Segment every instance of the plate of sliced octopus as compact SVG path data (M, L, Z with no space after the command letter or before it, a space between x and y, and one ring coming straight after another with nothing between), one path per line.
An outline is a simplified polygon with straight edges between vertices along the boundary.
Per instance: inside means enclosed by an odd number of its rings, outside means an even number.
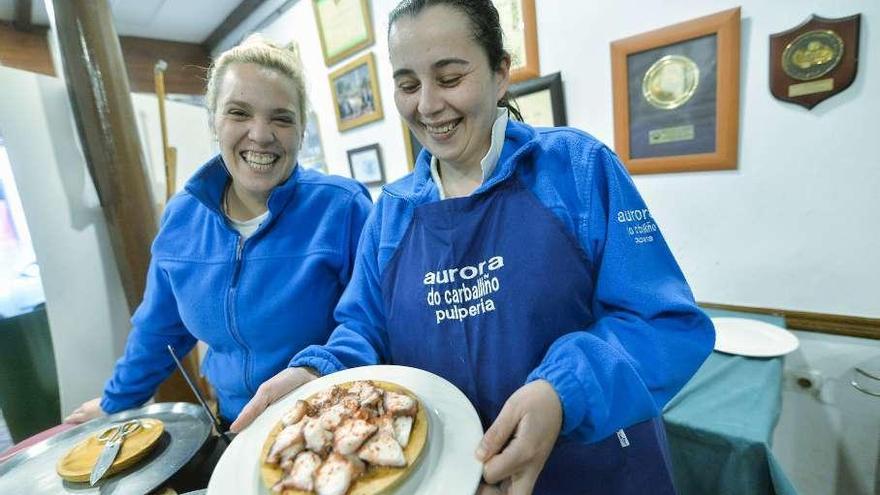
M304 385L268 408L255 422L235 438L216 466L207 490L208 495L245 494L274 495L357 495L474 493L479 482L483 466L474 458L474 451L483 433L476 411L461 391L439 376L413 368L383 365L354 368L320 378Z

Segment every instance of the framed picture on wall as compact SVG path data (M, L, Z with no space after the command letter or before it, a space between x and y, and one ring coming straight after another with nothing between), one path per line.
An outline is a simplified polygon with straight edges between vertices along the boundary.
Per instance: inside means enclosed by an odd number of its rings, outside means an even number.
M736 8L617 41L611 43L614 115L615 150L632 174L732 169L737 167L739 94L740 34L740 9Z
M405 121L401 119L407 162L408 170L413 170L415 163L422 148L421 144L415 136Z
M337 121L339 131L345 131L383 118L383 113L373 53L369 53L354 60L348 64L330 74L329 78Z
M349 56L373 44L374 38L369 0L312 0L320 40L325 63L329 67Z
M500 22L504 32L505 42L505 48L511 55L511 80L515 82L531 79L540 75L539 65L537 31L535 9L535 0L492 0L499 13Z
M385 177L380 148L378 142L370 145L354 149L348 151L348 160L352 177L367 186L373 186L380 185L385 183Z
M297 159L299 163L303 168L317 170L326 174L328 171L324 155L317 116L313 110L309 109L306 120L301 147Z
M517 83L510 86L509 91L521 113L525 122L533 126L542 127L567 126L567 121L561 75L558 71L557 73Z

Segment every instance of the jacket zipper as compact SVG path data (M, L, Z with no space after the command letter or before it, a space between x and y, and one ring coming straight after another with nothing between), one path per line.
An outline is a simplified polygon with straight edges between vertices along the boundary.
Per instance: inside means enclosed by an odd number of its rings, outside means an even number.
M235 297L242 264L242 257L244 245L247 241L242 241L240 236L238 236L232 277L227 299L227 304L228 312L227 316L229 328L233 338L241 347L244 351L245 359L245 365L243 370L243 375L246 388L253 394L255 390L252 383L251 376L251 353L238 331L235 315Z

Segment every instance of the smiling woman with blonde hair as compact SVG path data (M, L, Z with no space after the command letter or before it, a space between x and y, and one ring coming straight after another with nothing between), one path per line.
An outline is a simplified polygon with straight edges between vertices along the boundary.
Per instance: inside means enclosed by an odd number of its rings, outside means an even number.
M287 367L293 355L310 344L323 343L336 324L331 312L350 278L358 237L371 207L365 187L352 180L302 169L296 161L303 136L307 104L302 68L293 48L282 48L256 35L220 55L210 69L206 95L210 122L221 152L203 165L168 204L153 246L144 299L133 317L127 346L100 398L86 402L66 420L76 422L142 405L175 367L165 347L170 344L182 355L190 351L199 339L209 345L202 371L217 393L221 419L228 424L237 418L249 401L252 416L277 398L277 392L314 378L308 370Z

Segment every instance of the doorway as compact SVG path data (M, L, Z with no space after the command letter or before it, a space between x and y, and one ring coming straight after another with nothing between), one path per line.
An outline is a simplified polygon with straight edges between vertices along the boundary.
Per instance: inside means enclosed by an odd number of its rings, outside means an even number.
M0 451L19 441L60 422L60 403L57 377L50 330L45 307L45 297L38 265L22 205L2 136L0 136L0 372L5 378L0 384Z

